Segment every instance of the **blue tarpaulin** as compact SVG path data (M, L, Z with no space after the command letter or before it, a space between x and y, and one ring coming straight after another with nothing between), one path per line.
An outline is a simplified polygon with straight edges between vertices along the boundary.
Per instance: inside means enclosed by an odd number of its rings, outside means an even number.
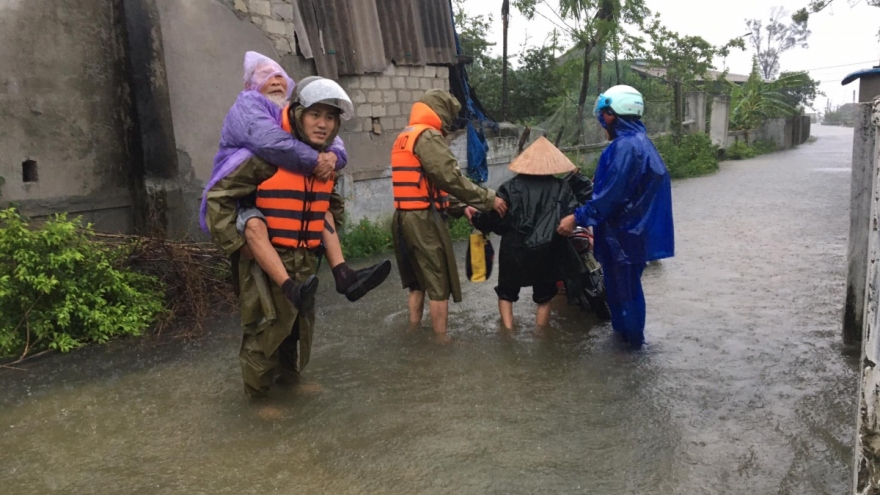
M462 110L459 117L467 133L467 154L468 166L467 173L470 178L479 183L485 183L488 179L488 165L487 160L488 146L483 129L488 128L497 130L497 123L491 119L483 108L469 84L466 71L463 64L458 64L450 69L450 81L451 91L459 100L462 104ZM456 51L460 56L462 52L458 32L455 30ZM450 1L450 10L454 12L451 0ZM455 22L453 17L453 28L455 29Z

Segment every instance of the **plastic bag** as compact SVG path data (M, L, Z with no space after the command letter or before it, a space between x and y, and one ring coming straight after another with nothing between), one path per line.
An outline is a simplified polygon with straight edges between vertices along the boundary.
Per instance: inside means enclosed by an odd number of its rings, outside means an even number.
M491 275L494 262L494 249L488 236L477 230L475 230L470 234L466 257L466 275L471 282L483 282L489 279Z

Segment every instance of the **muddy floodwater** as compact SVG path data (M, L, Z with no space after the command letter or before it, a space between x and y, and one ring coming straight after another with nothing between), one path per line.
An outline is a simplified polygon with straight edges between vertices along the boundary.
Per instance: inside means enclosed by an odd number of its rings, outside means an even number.
M298 386L274 389L272 399L254 405L243 396L236 356L240 337L236 317L217 318L206 338L188 343L123 342L40 360L18 370L0 370L0 494L394 494L575 493L598 494L843 494L849 492L857 395L856 362L840 345L850 187L851 129L813 126L816 143L747 161L724 163L717 175L674 182L677 257L650 265L643 276L648 308L647 348L634 354L618 346L608 325L556 298L551 328L537 332L532 323L535 308L527 288L514 308L520 327L511 333L499 329L494 283L465 283L465 302L451 306L449 343L438 343L428 328L408 331L404 296L394 271L385 286L353 305L329 289L329 273L323 272L314 357Z

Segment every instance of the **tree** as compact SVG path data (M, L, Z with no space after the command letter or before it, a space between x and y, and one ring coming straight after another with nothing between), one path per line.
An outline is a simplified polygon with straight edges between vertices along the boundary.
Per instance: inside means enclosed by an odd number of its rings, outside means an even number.
M519 67L515 72L515 76L511 98L510 116L512 120L527 123L548 113L548 102L556 95L562 93L561 80L561 75L556 69L553 45L538 48L532 47L525 49L519 56Z
M555 0L556 7L551 6L548 0L515 0L516 7L530 20L538 13L537 8L540 3L548 7L578 48L583 50L583 70L578 101L578 136L582 135L586 102L589 88L591 69L597 46L600 54L611 36L621 23L638 23L650 13L643 0Z
M453 14L463 54L471 58L472 62L468 69L469 81L473 90L479 95L481 103L491 116L500 116L502 89L502 62L501 58L491 56L488 51L495 44L488 41L488 37L493 19L492 15L485 16L481 15L471 16L465 11L465 0L453 0Z
M682 122L684 90L694 86L696 81L704 79L712 65L713 59L717 56L727 56L732 48L745 48L742 39L737 38L720 47L716 47L701 37L695 36L683 36L666 28L657 16L641 26L641 30L648 36L648 47L639 42L637 46L651 67L663 69L665 79L672 86L674 95L673 104L672 127L675 142L678 143L683 133Z
M806 17L799 22L794 20L788 24L782 22L789 14L781 7L773 7L771 12L769 21L765 27L760 19L749 19L745 21L750 31L749 36L750 43L756 52L756 56L761 75L767 80L773 79L780 71L780 54L797 47L808 48L807 40L811 33L807 26Z
M794 115L800 112L799 108L791 103L786 92L807 88L814 83L805 72L788 73L771 82L762 79L759 62L755 59L749 80L741 86L730 82L731 112L730 120L731 128L735 130L750 130L759 127L764 120L768 118Z
M824 93L819 90L820 81L811 79L806 72L788 72L784 71L779 74L779 80L795 80L799 82L799 85L783 86L779 90L785 102L795 108L813 108L813 103L818 96L824 96ZM792 78L798 76L797 80Z
M473 16L468 15L465 9L465 0L453 0L454 19L456 27L458 31L462 52L465 55L472 57L476 63L487 57L488 57L488 49L495 45L487 39L493 19L492 15L485 16L481 15Z
M832 4L835 0L810 0L808 6L800 9L791 16L793 22L806 24L809 17L812 14L820 12ZM880 7L880 0L867 0L868 6ZM850 2L850 6L859 2ZM878 37L880 37L880 30L878 30Z

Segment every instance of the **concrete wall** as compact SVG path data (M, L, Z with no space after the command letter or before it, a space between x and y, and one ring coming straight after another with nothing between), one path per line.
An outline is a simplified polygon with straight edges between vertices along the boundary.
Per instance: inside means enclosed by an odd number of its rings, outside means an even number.
M859 402L853 478L854 494L866 495L880 492L880 445L877 441L880 436L880 371L877 367L880 357L880 295L877 290L880 286L880 216L880 176L877 172L880 161L880 97L872 103L861 103L858 110L854 134L853 187L854 196L850 237L850 270L848 278L860 279L860 286L851 286L852 280L848 280L848 297L851 290L858 290L865 307L860 316L859 329L864 338L855 341L862 343ZM862 264L854 274L852 263L855 259ZM859 244L854 254L853 249L856 238Z
M700 92L694 92L686 94L686 114L685 121L693 121L687 127L687 132L691 134L706 133L706 111L707 97L706 93Z
M126 134L131 126L125 69L123 32L121 28L122 0L7 0L0 3L0 100L0 175L6 179L1 191L3 200L19 201L25 214L39 216L61 211L81 213L100 230L127 231L131 229L131 197L128 187L128 154ZM21 164L27 160L36 161L38 181L24 183Z
M801 116L784 118L773 118L765 120L760 128L747 131L728 131L725 148L729 147L740 141L753 145L758 142L769 142L775 145L776 150L785 150L806 142L810 135L810 124L809 117Z
M179 214L189 219L189 232L198 234L197 215L202 189L211 172L223 119L243 86L243 62L245 51L254 50L280 61L271 40L266 37L262 29L249 21L240 19L228 5L216 0L193 2L185 0L157 0L165 50L165 59L180 174L180 184L186 199L184 211ZM287 60L285 68L295 80L312 74Z
M730 103L728 98L719 98L717 97L712 100L709 134L713 144L720 147L725 147L727 144L730 108Z
M876 155L874 151L877 145L877 141L871 117L872 109L870 104L859 103L855 113L855 124L853 145L850 224L847 259L848 263L846 291L843 320L843 339L846 344L853 345L858 344L862 339L865 287L866 280L865 275L868 269L868 251L872 197L876 162Z

